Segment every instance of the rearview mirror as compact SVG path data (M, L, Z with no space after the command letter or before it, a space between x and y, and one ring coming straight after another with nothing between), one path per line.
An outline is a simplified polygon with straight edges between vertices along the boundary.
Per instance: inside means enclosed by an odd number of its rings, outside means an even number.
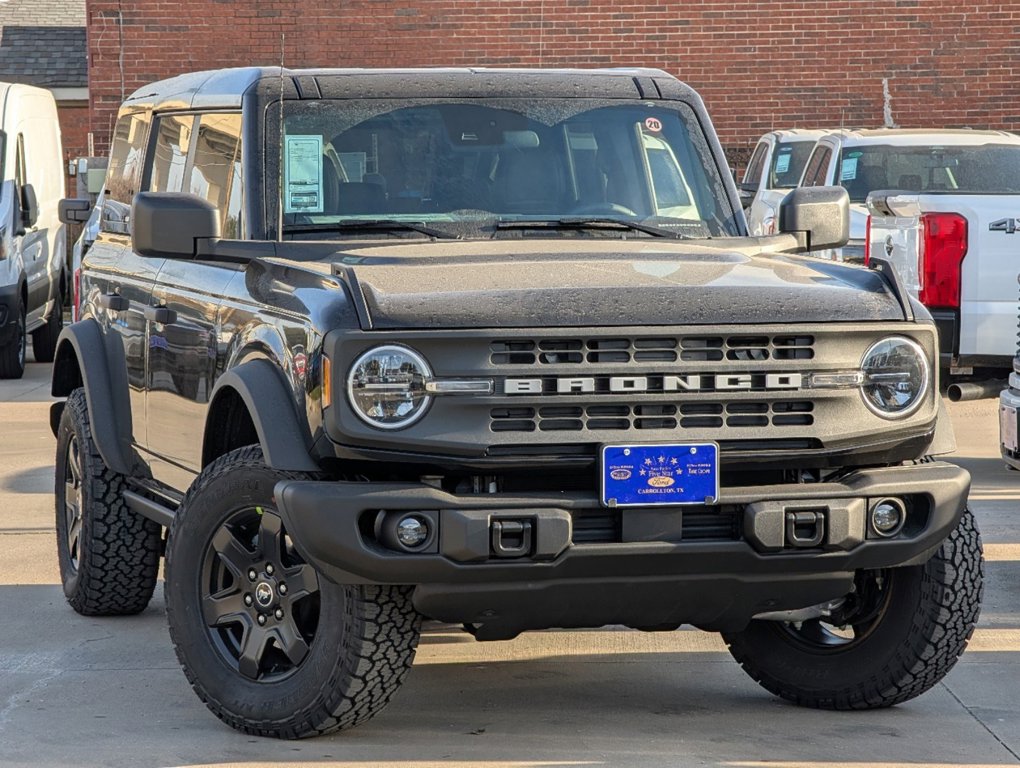
M803 251L814 251L845 246L849 238L849 197L845 188L838 186L821 186L817 187L802 187L792 190L779 205L779 232L796 235Z
M36 194L33 185L26 183L21 186L21 214L22 224L25 229L31 229L37 223L39 214L39 208Z
M89 218L93 207L91 201L87 199L70 198L66 198L59 201L58 206L58 217L61 223L68 225L86 223Z
M134 251L144 257L176 259L195 259L197 239L220 237L220 217L218 209L205 199L191 194L159 192L144 192L136 194L132 206L132 246Z

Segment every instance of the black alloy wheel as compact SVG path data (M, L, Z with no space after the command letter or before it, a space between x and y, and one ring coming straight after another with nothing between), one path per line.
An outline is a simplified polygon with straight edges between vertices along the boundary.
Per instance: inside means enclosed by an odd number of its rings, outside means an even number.
M853 591L846 596L842 605L827 616L796 622L774 622L772 627L775 631L786 635L809 651L820 654L845 652L863 643L883 620L894 586L892 582L896 577L895 569L858 572L855 578Z
M732 655L755 681L772 693L802 706L829 709L869 709L892 706L917 697L939 682L950 671L966 647L977 623L983 590L983 561L981 540L973 514L965 509L957 526L927 562L857 573L850 591L830 615L800 622L753 619L743 631L722 633Z
M82 512L84 506L82 476L83 464L78 436L72 433L69 438L63 456L63 468L64 489L63 500L65 525L64 531L70 568L75 575L78 571L81 554Z
M177 511L168 538L165 566L165 594L171 639L184 672L199 697L215 715L234 728L250 734L301 739L354 726L382 711L400 686L412 664L422 621L412 603L412 586L332 583L301 558L275 505L274 488L281 480L320 480L322 476L268 467L258 444L232 450L211 463L195 479Z
M213 645L229 666L251 680L266 682L285 679L298 669L307 656L319 624L319 585L315 570L300 559L285 533L278 515L259 506L246 506L236 511L215 533L207 545L201 575L201 596L203 617Z

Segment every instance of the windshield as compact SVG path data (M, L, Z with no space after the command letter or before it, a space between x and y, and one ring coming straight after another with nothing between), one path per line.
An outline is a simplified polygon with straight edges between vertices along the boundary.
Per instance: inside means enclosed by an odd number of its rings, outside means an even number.
M844 150L838 166L838 180L848 191L852 202L865 202L869 192L882 189L918 192L948 192L978 194L1020 193L1020 145L987 144L978 146L905 146L873 145L849 147Z
M768 188L773 189L793 189L797 186L804 168L815 144L812 140L785 142L778 144L773 155Z
M274 180L275 154L283 151L283 221L285 233L299 234L364 231L343 224L368 221L423 222L436 229L456 230L461 236L492 236L507 221L553 221L581 217L651 223L683 237L738 235L740 229L706 141L693 111L685 103L640 103L584 99L518 99L424 100L412 102L391 100L288 102L285 109L283 142L268 151L267 178ZM268 147L275 146L273 118L268 118ZM597 236L621 237L619 230L602 227Z

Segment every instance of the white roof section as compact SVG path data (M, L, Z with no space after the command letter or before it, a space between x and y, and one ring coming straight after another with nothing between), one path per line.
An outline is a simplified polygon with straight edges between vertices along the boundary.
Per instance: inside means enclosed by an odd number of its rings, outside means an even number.
M871 129L869 130L833 131L826 134L826 138L832 138L846 146L888 145L893 146L977 146L988 144L1011 144L1020 145L1020 136L1004 131L959 129Z

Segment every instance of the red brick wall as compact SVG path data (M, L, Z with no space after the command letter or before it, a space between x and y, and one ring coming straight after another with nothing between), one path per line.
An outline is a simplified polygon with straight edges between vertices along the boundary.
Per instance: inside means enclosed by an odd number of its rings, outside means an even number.
M1015 1L901 0L786 0L635 2L626 0L334 0L177 0L87 0L92 107L91 124L102 152L121 96L143 83L189 70L280 62L280 32L286 32L288 66L407 66L414 65L571 66L638 65L662 67L699 89L730 154L742 158L758 135L774 127L882 126L883 116L882 78L888 78L893 119L903 127L1020 127L1020 6Z
M60 124L65 169L71 159L87 156L88 144L88 136L90 121L90 111L88 105L84 103L80 105L58 105L58 117ZM76 184L73 178L67 177L67 191L69 196L75 196L76 190Z

